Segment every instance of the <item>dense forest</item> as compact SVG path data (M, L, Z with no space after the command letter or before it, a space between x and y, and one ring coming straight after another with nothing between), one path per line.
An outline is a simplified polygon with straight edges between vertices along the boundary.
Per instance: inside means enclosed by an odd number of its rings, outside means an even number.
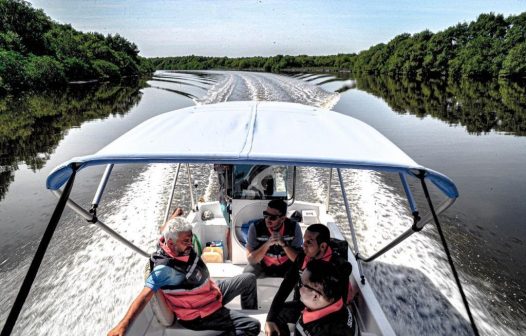
M526 12L519 15L506 17L494 14L481 14L476 21L469 23L460 23L443 31L433 33L428 30L413 34L400 34L386 44L379 44L357 54L342 54L327 56L311 56L301 55L297 56L249 57L236 58L195 56L150 58L156 69L188 70L193 69L222 69L255 70L271 72L290 71L349 71L355 73L383 74L423 79L430 78L486 78L505 77L517 79L526 77Z
M394 38L386 44L379 44L359 53L354 60L352 69L356 72L401 75L411 78L421 77L428 78L448 77L453 78L486 78L497 77L526 78L526 12L519 15L506 18L502 15L488 14L481 14L476 21L469 23L462 23L435 34L427 30L412 35L408 34L402 34Z
M271 57L245 57L237 58L196 56L168 57L150 58L155 68L155 69L174 70L191 70L224 69L250 70L270 72L291 71L328 71L333 72L345 70L350 71L353 60L357 56L354 54L338 54L340 55L320 56L312 56L302 55L296 56L282 55L278 55Z
M139 56L137 46L119 35L104 35L97 33L83 33L75 30L70 25L57 23L51 20L43 11L32 8L30 4L22 0L0 0L0 93L20 89L42 88L60 86L72 81L86 81L90 80L117 81L123 77L134 76L144 73L151 73L152 69L150 62L146 59Z
M412 79L428 79L439 78L456 79L469 78L486 79L500 77L515 79L526 79L526 12L508 17L498 14L482 14L472 23L461 23L436 33L426 30L411 35L407 33L396 36L389 42L376 45L357 54L343 54L323 56L300 56L278 55L271 57L244 57L238 58L193 56L151 58L147 59L140 56L136 45L117 34L105 36L96 32L86 33L77 31L67 24L60 24L50 19L43 11L32 8L30 4L22 0L0 0L0 94L14 90L57 87L76 81L117 81L124 77L151 73L154 69L183 70L228 69L274 72L291 71L346 71L355 74L381 74Z

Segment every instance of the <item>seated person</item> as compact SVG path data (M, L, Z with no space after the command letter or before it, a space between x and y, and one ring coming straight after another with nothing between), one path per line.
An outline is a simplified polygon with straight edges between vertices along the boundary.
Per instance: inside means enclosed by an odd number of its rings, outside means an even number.
M322 260L331 263L339 271L338 275L340 278L342 297L347 298L349 279L352 269L351 264L344 258L331 249L330 244L330 232L328 227L322 224L312 224L306 230L303 239L303 251L299 252L291 268L286 274L284 279L272 302L267 318L265 329L266 334L279 333L280 336L290 335L287 323L295 323L306 306L300 301L299 289L301 284L301 277L309 262L313 260ZM292 301L286 302L285 301L294 288L294 296Z
M333 264L320 260L314 260L309 262L301 277L300 299L306 307L303 311L295 326L295 335L339 336L349 336L358 335L358 329L356 325L355 319L349 307L344 303L342 290L341 277L335 276L338 271Z
M290 267L302 245L302 236L301 229L298 223L292 221L286 217L287 205L285 201L281 200L273 200L268 203L267 210L263 212L264 218L250 226L247 239L247 257L249 264L244 270L245 273L253 273L259 278L267 276L283 277Z
M256 277L251 274L242 274L232 278L215 282L211 279L206 265L194 251L192 243L192 227L183 217L174 217L168 221L167 227L159 241L159 249L151 256L152 271L146 281L144 288L132 303L124 318L107 335L112 336L119 336L124 335L129 326L156 292L160 290L168 306L179 320L180 324L186 328L194 330L217 330L224 331L230 334L258 335L260 331L260 324L257 320L239 312L233 311L223 307L237 295L241 295L241 305L243 309L257 309L257 298Z

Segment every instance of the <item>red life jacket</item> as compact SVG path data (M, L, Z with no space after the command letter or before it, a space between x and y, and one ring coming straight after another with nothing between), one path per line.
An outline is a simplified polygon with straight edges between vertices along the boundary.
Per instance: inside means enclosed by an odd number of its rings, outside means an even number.
M177 271L185 274L185 279L181 284L174 286L165 286L161 287L161 291L169 307L176 315L180 320L192 320L199 317L203 318L213 313L222 307L222 294L217 285L210 279L209 272L206 265L196 253L192 250L189 256L172 258L168 257L161 251L151 256L152 269L158 265L163 265L171 267Z
M268 250L262 260L263 264L268 267L273 266L277 266L282 264L289 260L283 248L278 245L273 245ZM256 237L258 244L254 249L256 250L272 237L272 232L267 227L264 219L255 223ZM292 221L287 218L284 222L279 231L285 243L290 244L294 240L297 223Z
M337 269L341 270L346 267L342 266L349 263L343 259L329 246L320 260L333 263ZM343 293L344 294L345 302L349 304L352 299L352 285L349 279L350 274L352 267L348 265L348 273L344 271L343 273L344 279L343 279L346 289ZM301 263L301 267L298 268L299 278L301 279L302 274L307 266L307 264L313 259L305 255L302 263L300 259L296 260ZM294 299L299 301L299 287L297 284L295 288ZM299 255L298 258L302 258Z
M295 335L300 336L352 336L358 333L357 327L353 317L352 313L348 307L344 305L342 299L340 299L328 306L316 311L309 311L305 309L295 325Z
M327 262L330 262L333 254L332 248L329 246L328 245L327 250L326 249L325 254L319 259ZM303 263L299 271L300 271L300 279L302 274L302 273L305 269L308 263L309 262L313 259L305 255L305 257Z

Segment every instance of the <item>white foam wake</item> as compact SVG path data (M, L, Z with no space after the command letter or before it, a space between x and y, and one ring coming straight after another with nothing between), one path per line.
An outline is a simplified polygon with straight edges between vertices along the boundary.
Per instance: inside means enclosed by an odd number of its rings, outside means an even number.
M219 72L207 71L204 73L219 74L223 74L223 79L211 87L205 96L195 100L199 104L208 104L226 101L240 101L244 100L293 102L330 109L336 104L340 96L338 93L328 92L317 86L294 78L281 75L266 73L253 73L236 71L230 72Z
M140 291L144 283L143 272L147 259L135 253L100 230L91 228L92 235L84 248L79 248L75 252L65 255L58 265L50 270L53 274L35 284L33 290L37 295L32 304L26 306L16 328L17 334L24 335L64 335L68 334L85 335L104 335L122 318L133 299ZM125 189L123 196L104 206L112 211L100 219L108 225L138 246L147 251L153 249L163 211L166 195L166 183L173 172L170 167L153 165L142 173L135 181ZM79 244L72 239L64 244ZM65 223L75 225L79 223Z

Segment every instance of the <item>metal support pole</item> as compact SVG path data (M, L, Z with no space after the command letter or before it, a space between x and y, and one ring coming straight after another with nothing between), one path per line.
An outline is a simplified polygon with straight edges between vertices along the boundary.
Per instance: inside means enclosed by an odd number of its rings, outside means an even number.
M167 222L170 215L170 210L174 195L180 169L181 164L180 162L177 166L175 176L172 184L172 188L171 192L166 209L164 218L165 218L164 222Z
M110 228L104 223L97 219L93 224L97 225L100 228L114 238L134 251L139 254L145 257L149 258L150 254L142 250L138 247L126 239ZM88 220L92 218L92 215L72 200L68 198L67 202L67 206L79 215L84 218ZM58 190L52 191L57 197L61 197L62 192Z
M295 201L295 196L296 184L297 178L296 180L297 174L297 168L295 165L293 168L293 173L292 182L293 180L292 187L292 195L290 199L289 200L287 200L291 202L287 202L287 206L289 207L293 205Z
M6 336L10 335L14 327L32 286L33 282L37 275L40 266L52 237L64 210L68 198L72 190L78 167L75 164L71 165L72 172L64 189L64 193L60 198L48 224L34 256L12 307L6 320L0 335L2 336Z
M370 257L358 256L358 258L364 262L370 262L382 255L388 251L413 234L420 231L426 224L429 224L432 219L432 215L433 214L429 213L421 219L418 223L413 225L410 229L407 230L371 256ZM446 199L437 209L436 213L439 214L446 210L450 206L454 203L455 199Z
M419 177L424 191L425 196L428 202L429 208L436 226L450 266L456 283L460 293L473 330L475 335L475 336L479 336L479 333L470 309L468 301L461 284L460 278L456 269L443 232L439 221L438 216L434 209L432 201L427 186L425 182L425 172L422 171Z
M193 187L193 183L190 171L190 168L188 162L186 165L188 177L188 181L190 194L191 200L192 211L194 211L195 212L197 210L195 201L194 200Z
M337 171L343 198L345 206L348 219L349 226L351 231L351 235L354 247L355 256L359 256L359 249L356 236L355 230L352 222L351 211L344 185L343 179L340 168L337 168ZM365 284L365 279L361 263L361 262L357 257L357 262L360 276L362 284Z
M329 179L327 189L326 206L326 213L329 213L330 199L330 193L332 181L333 169L331 168L329 168Z
M406 177L403 173L399 173L400 178L410 207L413 214L419 211L417 209L416 203L413 196L407 181Z
M113 168L115 164L108 164L102 177L92 202L92 208L96 209L97 208L99 203L110 176Z

